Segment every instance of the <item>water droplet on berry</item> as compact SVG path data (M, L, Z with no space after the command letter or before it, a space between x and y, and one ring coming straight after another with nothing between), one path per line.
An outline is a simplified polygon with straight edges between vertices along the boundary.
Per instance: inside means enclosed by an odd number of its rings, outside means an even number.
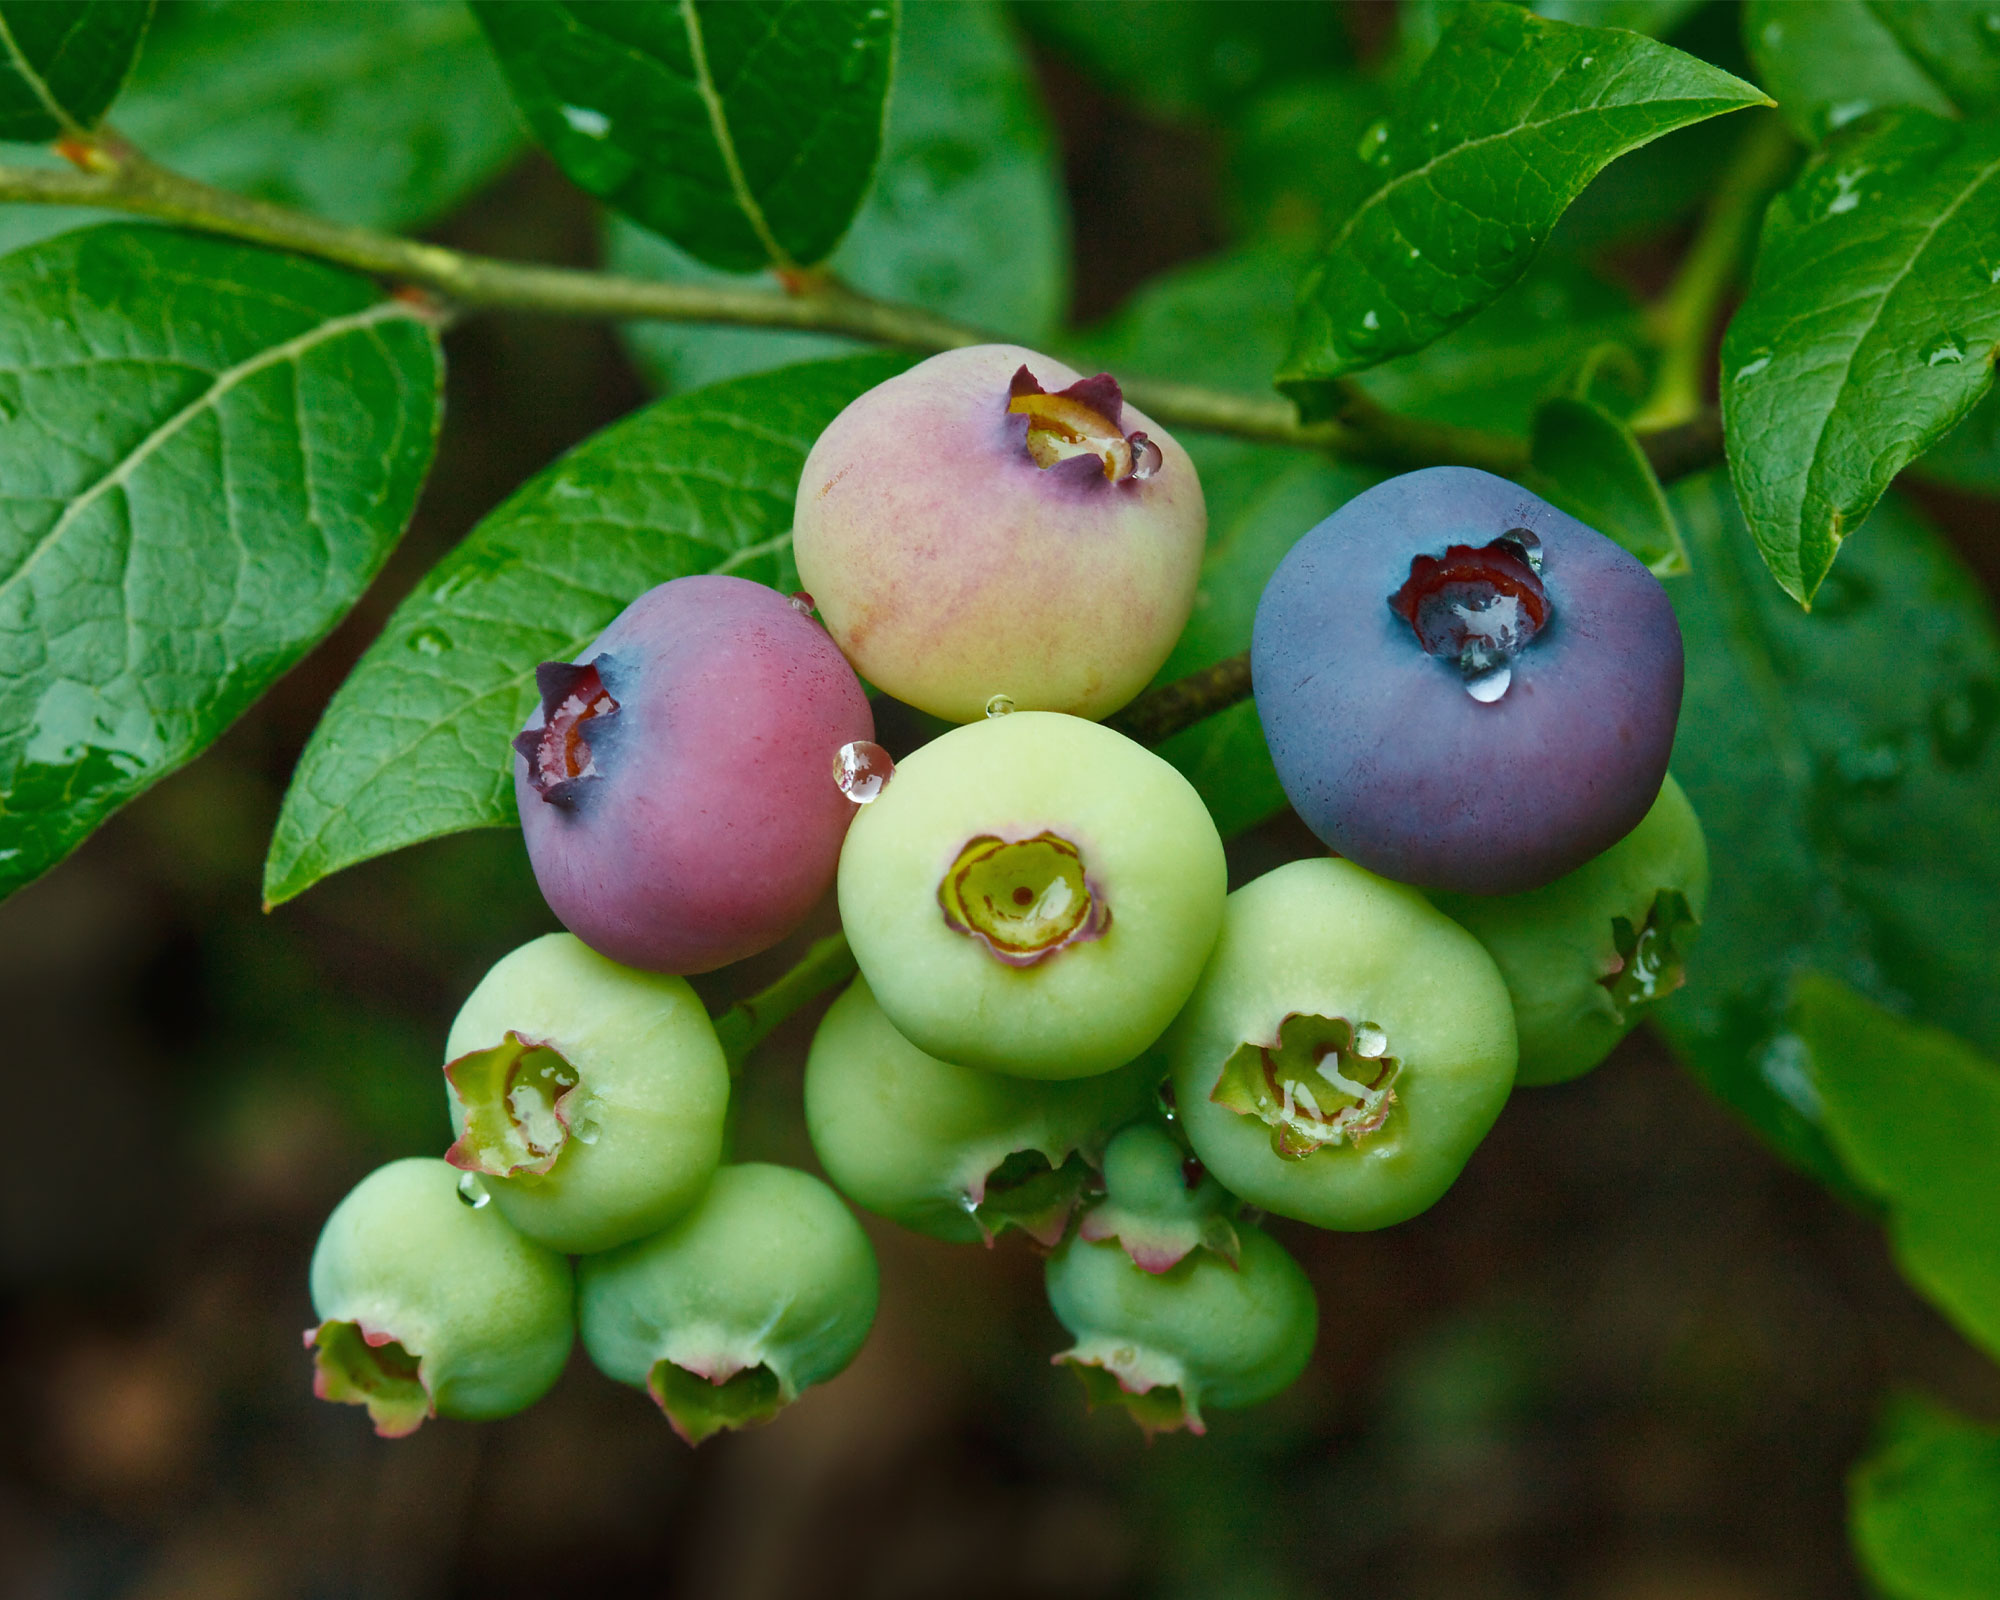
M885 749L872 741L852 741L840 747L833 757L833 775L835 783L845 797L857 805L869 803L878 798L894 774L894 762Z
M1488 704L1495 702L1505 695L1511 683L1511 665L1503 661L1485 670L1473 673L1466 678L1464 685L1466 692L1478 702Z
M1539 574L1543 566L1542 540L1531 529L1524 527L1514 527L1503 534L1502 539L1518 549L1522 557L1533 571Z
M602 1125L597 1116L597 1102L593 1101L574 1114L569 1129L571 1136L584 1145L594 1145L602 1135Z
M1377 1024L1363 1021L1354 1028L1353 1039L1353 1050L1357 1056L1370 1059L1379 1058L1387 1051L1389 1041L1385 1030Z
M457 1196L461 1203L475 1210L490 1204L491 1195L478 1173L466 1172L459 1178L456 1188Z
M812 595L808 592L801 590L789 593L787 599L793 609L809 617L816 611L816 604Z
M1007 694L994 694L985 704L984 713L987 718L997 718L1012 713L1016 708L1016 702Z

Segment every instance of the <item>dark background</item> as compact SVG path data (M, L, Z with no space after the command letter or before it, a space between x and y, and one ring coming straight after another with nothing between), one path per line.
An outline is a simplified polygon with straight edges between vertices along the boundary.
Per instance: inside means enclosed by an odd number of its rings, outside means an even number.
M609 329L499 316L451 333L447 424L438 463L403 551L352 620L208 755L123 814L52 875L0 909L0 1584L17 1596L703 1596L1178 1596L1249 1600L1314 1595L1730 1600L1860 1594L1845 1544L1843 1483L1887 1386L1915 1382L1975 1416L2000 1417L2000 1377L1902 1286L1877 1228L1778 1163L1642 1034L1582 1083L1520 1094L1452 1192L1426 1216L1383 1234L1343 1236L1278 1225L1322 1294L1321 1342L1308 1377L1276 1403L1146 1447L1122 1415L1085 1415L1028 1251L956 1249L873 1226L885 1270L881 1320L855 1368L763 1430L685 1450L644 1397L599 1378L579 1353L552 1397L500 1425L429 1424L405 1442L374 1439L361 1412L311 1399L305 1264L324 1213L372 1165L448 1142L435 1065L455 1006L494 958L551 923L511 833L468 835L349 870L267 918L255 902L259 865L285 779L324 700L413 579L530 472L646 397ZM1218 151L1198 130L1149 122L1044 57L1043 82L1063 133L1076 229L1076 320L1104 315L1144 276L1219 244ZM438 236L476 251L590 264L596 235L589 205L539 160L529 160ZM807 1015L774 1038L747 1069L738 1153L810 1164L797 1106ZM1275 822L1232 848L1237 881L1312 846L1296 823ZM1926 501L1992 581L1990 511L1931 495ZM1673 242L1604 265L1649 289L1669 273ZM784 950L734 977L745 988L785 963Z

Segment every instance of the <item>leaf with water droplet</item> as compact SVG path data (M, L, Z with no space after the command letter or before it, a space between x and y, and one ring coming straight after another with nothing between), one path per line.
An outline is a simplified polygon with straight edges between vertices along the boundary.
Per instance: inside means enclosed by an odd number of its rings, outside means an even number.
M1352 212L1307 276L1300 293L1297 334L1277 381L1295 394L1427 343L1484 307L1521 276L1569 203L1612 159L1669 131L1731 110L1766 103L1760 90L1713 66L1635 33L1547 20L1514 5L1468 4L1426 61L1387 134L1385 181ZM1371 308L1377 312L1380 334L1363 320Z
M1544 403L1536 413L1531 441L1530 487L1640 558L1658 576L1677 576L1690 570L1686 547L1663 490L1648 458L1626 424L1592 401L1560 395Z
M1752 284L1723 341L1722 409L1733 477L1759 547L1779 584L1801 601L1810 601L1845 540L1897 473L1968 414L1991 384L1994 346L2000 342L2000 290L1986 270L2000 226L2000 125L1955 123L1914 109L1885 114L1829 140L1767 212ZM1865 173L1867 203L1842 208L1841 197L1855 194Z
M1752 0L1744 13L1744 36L1764 87L1776 100L1784 117L1807 143L1817 143L1874 109L1911 106L1947 115L1954 112L1954 102L1932 71L1908 50L1888 24L1890 11L1953 10L1956 5L1906 4L1901 0L1889 7L1876 7L1853 0Z

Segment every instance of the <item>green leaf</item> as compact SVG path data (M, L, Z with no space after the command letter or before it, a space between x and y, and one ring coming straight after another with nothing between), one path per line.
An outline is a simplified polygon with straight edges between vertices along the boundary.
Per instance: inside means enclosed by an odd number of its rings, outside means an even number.
M280 814L264 878L267 904L281 903L345 866L456 830L509 824L514 817L509 741L535 703L534 666L572 657L639 593L676 576L723 571L784 587L796 586L789 533L799 473L814 439L852 398L910 364L907 357L878 354L781 370L663 400L600 432L529 482L479 524L407 597L332 701L298 764Z
M1036 0L1016 6L1015 13L1038 42L1115 94L1155 116L1175 120L1226 117L1247 98L1265 88L1346 66L1352 54L1342 17L1332 5L1301 5L1292 0L1233 0L1227 4L1189 4L1184 0Z
M1808 604L1846 539L1897 473L1969 412L1990 386L2000 313L2000 124L1961 125L1914 110L1888 112L1829 141L1767 212L1751 287L1723 342L1722 410L1734 483L1765 560L1785 591Z
M434 450L442 363L433 330L363 279L313 262L161 229L117 226L69 235L0 259L0 729L0 893L11 892L62 858L112 811L199 752L350 609L401 535Z
M1850 1531L1860 1563L1886 1600L1989 1600L2000 1591L2000 1433L1973 1424L1928 1401L1908 1395L1888 1407L1876 1450L1854 1470L1849 1483Z
M1946 115L1955 111L1951 99L1924 66L1914 60L1874 10L1856 0L1751 0L1743 15L1744 38L1765 89L1774 96L1788 122L1811 144L1878 109L1910 106Z
M2000 18L1989 4L1939 4L1924 0L1869 0L1869 9L1907 55L1931 75L1962 111L1978 116L2000 107Z
M1068 304L1066 219L1053 142L1028 65L1000 7L989 0L905 0L880 171L853 227L827 264L843 281L882 298L912 303L1038 348L1046 343ZM853 342L830 336L647 321L626 326L625 337L639 363L663 389L681 389L854 349ZM608 229L609 264L619 272L683 282L730 281L652 234L614 217Z
M1555 396L1536 411L1531 441L1532 489L1630 551L1660 577L1683 575L1690 569L1686 549L1658 478L1629 427L1597 403L1571 396Z
M1911 466L1911 472L1924 480L1988 496L2000 495L2000 394L1991 389L1963 420Z
M118 127L155 160L174 170L234 191L303 209L336 221L389 230L417 229L447 214L514 160L525 143L506 86L468 10L427 0L210 0L176 5L159 16L118 106ZM107 213L36 206L0 207L0 251L107 218ZM33 151L9 151L10 164L34 162Z
M735 271L812 266L832 253L856 213L877 164L895 35L895 0L636 0L610 6L573 0L473 0L474 9L536 135L573 182L710 265Z
M1676 30L1704 0L1535 0L1527 9L1552 20L1626 29L1660 38ZM1397 7L1400 69L1411 72L1429 56L1448 27L1464 9L1469 0L1401 0Z
M0 5L0 140L41 142L85 134L96 127L130 71L153 11L152 0L5 0Z
M1400 111L1367 146L1385 180L1346 220L1301 286L1298 331L1278 383L1296 393L1423 346L1490 303L1523 274L1569 203L1616 156L1678 127L1764 101L1758 90L1727 73L1635 33L1549 22L1508 4L1469 5L1422 68Z
M2000 1066L1951 1034L1895 1015L1840 985L1808 972L1797 983L1790 1021L1822 1102L1827 1133L1850 1173L1888 1207L1890 1233L1899 1268L1971 1340L2000 1357Z
M1992 825L2000 778L2000 643L1975 581L1918 517L1893 496L1882 503L1809 617L1769 584L1720 473L1677 484L1669 499L1689 543L1695 572L1671 586L1686 645L1687 681L1673 768L1703 821L1716 869L1703 935L1689 959L1690 985L1661 1009L1669 1036L1696 1075L1790 1156L1838 1186L1849 1182L1825 1140L1820 1103L1783 1015L1791 974L1811 967L1947 1026L1989 1051L2000 1047L2000 920L2000 834Z

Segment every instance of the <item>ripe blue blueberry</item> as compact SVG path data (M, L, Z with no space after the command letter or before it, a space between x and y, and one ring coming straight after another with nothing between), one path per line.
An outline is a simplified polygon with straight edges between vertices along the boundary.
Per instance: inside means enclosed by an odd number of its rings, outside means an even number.
M1634 556L1512 482L1469 468L1437 467L1406 474L1360 494L1300 539L1269 582L1256 614L1251 658L1258 710L1281 782L1299 816L1334 850L1395 881L1472 894L1516 893L1548 883L1612 846L1646 815L1665 775L1682 692L1683 660L1679 630L1663 588Z

